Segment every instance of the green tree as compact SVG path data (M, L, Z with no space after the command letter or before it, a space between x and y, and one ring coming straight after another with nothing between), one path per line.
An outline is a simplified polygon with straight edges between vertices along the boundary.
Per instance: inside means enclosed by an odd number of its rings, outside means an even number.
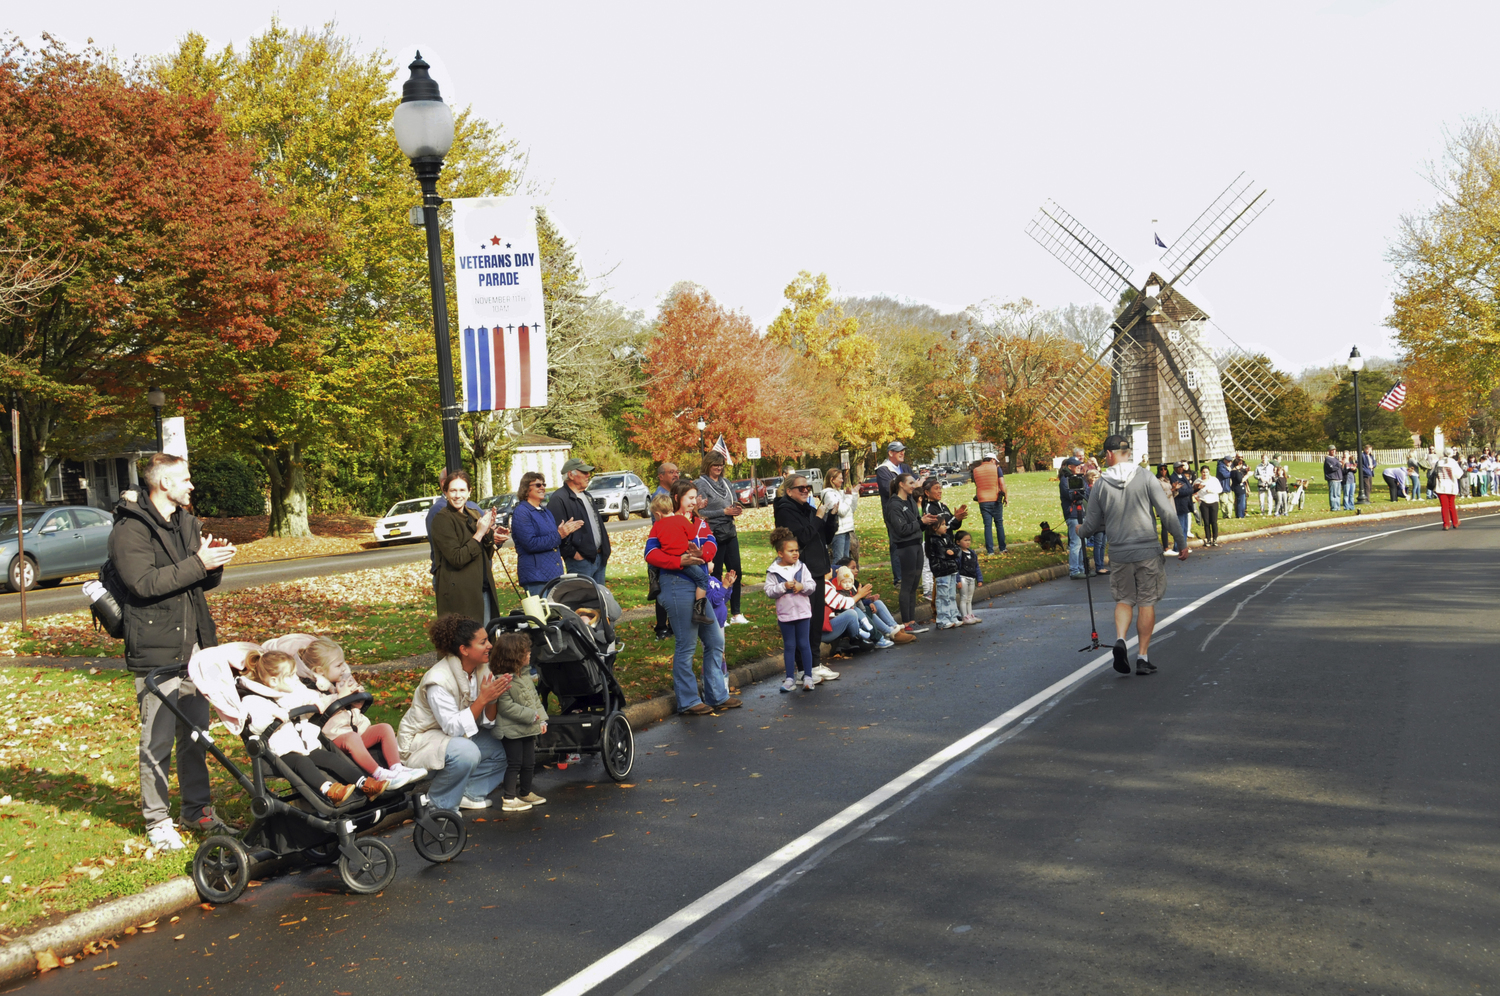
M382 50L363 55L330 24L317 31L293 31L276 21L238 53L230 48L211 55L202 36L190 35L154 71L163 84L177 93L211 96L229 134L253 154L256 176L290 206L293 216L327 235L322 263L341 283L327 313L316 321L283 321L276 341L251 351L220 356L210 372L225 388L204 414L211 437L260 461L270 482L272 535L310 536L307 467L316 452L339 461L370 445L374 435L401 436L418 426L433 432L437 401L425 240L407 221L407 208L418 201L416 181L391 132L397 68ZM495 128L465 109L457 112L455 144L446 158L440 191L445 197L494 196L511 192L519 160Z
M1411 445L1411 434L1405 426L1400 412L1381 409L1378 402L1395 385L1395 378L1381 370L1365 370L1360 377L1360 398L1359 411L1364 443L1379 448L1405 448ZM1347 376L1335 385L1326 404L1323 425L1325 438L1341 449L1354 449L1356 444L1354 393L1352 376Z
M1326 443L1323 425L1323 408L1297 378L1274 368L1267 356L1260 354L1235 360L1236 364L1248 368L1241 371L1241 379L1254 383L1275 380L1279 392L1255 419L1236 404L1232 393L1225 394L1226 409L1235 446L1242 453L1321 449Z

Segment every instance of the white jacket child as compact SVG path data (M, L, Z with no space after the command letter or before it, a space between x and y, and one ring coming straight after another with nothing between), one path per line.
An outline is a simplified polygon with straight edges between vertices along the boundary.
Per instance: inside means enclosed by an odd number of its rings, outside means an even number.
M304 687L284 691L264 685L247 677L240 679L247 694L241 697L241 702L246 714L247 725L251 732L260 735L278 718L283 723L265 743L276 754L307 754L322 746L319 736L320 728L305 715L292 722L289 711L300 706L313 705L320 711L328 705L332 697L324 696Z

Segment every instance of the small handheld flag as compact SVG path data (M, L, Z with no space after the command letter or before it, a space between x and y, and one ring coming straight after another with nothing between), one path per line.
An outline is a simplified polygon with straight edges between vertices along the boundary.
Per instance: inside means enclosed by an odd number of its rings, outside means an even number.
M1390 411L1394 411L1400 408L1406 399L1407 388L1403 381L1396 384L1379 402L1379 408Z
M1166 244L1160 239L1159 234L1154 234L1154 240L1156 246L1164 249L1168 248Z
M726 466L732 466L732 459L728 448L721 433L716 442L712 448L712 451L722 454L725 460Z

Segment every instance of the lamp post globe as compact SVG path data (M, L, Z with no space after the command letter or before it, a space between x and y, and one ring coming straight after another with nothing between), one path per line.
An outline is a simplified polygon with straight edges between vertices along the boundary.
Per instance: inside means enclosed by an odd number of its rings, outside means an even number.
M163 420L162 412L166 402L165 394L157 387L153 386L147 394L147 401L154 411L154 420L156 435L157 452L162 452L164 447Z
M1364 360L1356 345L1352 349L1347 362L1349 368L1353 376L1355 418L1356 424L1356 460L1359 483L1357 503L1367 503L1369 499L1363 485L1363 469L1364 449L1362 439L1362 423L1360 405L1359 375L1364 366Z
M449 472L463 468L458 428L458 410L453 372L438 209L442 202L436 188L445 156L454 141L454 119L450 108L442 99L438 83L429 76L429 66L417 51L415 59L409 64L410 75L403 85L402 98L394 113L393 128L398 145L411 162L423 193L423 220L426 237L439 385L445 465Z
M706 428L706 422L700 417L697 422L698 438L699 443L700 455L704 454L704 432Z

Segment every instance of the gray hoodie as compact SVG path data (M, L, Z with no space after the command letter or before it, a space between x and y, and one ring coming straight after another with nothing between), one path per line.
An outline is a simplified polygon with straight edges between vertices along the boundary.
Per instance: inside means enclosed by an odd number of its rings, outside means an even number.
M1088 506L1078 532L1085 537L1101 530L1106 534L1111 561L1121 563L1138 562L1161 556L1161 547L1152 514L1153 507L1174 537L1178 549L1184 549L1186 542L1175 507L1155 478L1135 463L1118 463L1105 471L1091 493Z

